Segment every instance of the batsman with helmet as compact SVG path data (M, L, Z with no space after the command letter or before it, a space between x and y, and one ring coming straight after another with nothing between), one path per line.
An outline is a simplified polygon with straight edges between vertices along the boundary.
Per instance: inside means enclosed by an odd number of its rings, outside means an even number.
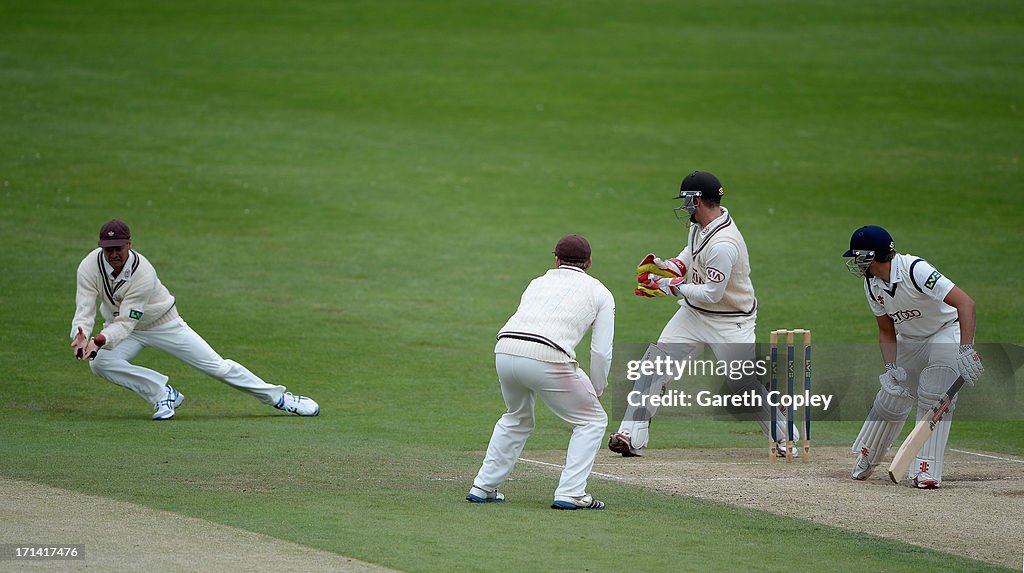
M753 363L756 357L755 334L757 302L750 276L750 266L746 244L729 211L720 204L725 191L718 178L709 172L695 171L683 178L677 198L684 201L675 210L677 217L688 230L688 243L677 258L663 260L650 253L638 267L637 295L651 298L665 296L678 297L679 308L664 328L656 343L649 346L642 360L653 362L665 358L680 361L699 357L708 344L718 360L728 363ZM650 400L637 400L638 405L628 406L619 429L609 437L608 448L627 457L640 455L649 442L649 426L657 408ZM761 396L763 407L754 414L766 436L771 436L766 388L752 374L726 378L733 394L755 393ZM641 375L634 385L634 391L645 397L661 394L672 379L665 375ZM778 436L786 436L784 419L777 422ZM778 450L780 456L785 456L786 447L783 439Z
M883 227L871 225L858 228L851 237L849 249L843 255L851 272L856 276L864 278L864 290L868 304L877 321L884 372L879 378L880 387L868 416L853 445L853 452L858 455L851 474L852 479L863 480L870 476L898 435L916 399L918 420L923 419L959 376L972 386L984 370L980 357L973 348L976 316L975 303L965 292L923 259L907 254L897 254L892 237ZM941 483L945 450L956 400L954 396L948 410L910 466L908 476L915 487L921 489L936 489Z

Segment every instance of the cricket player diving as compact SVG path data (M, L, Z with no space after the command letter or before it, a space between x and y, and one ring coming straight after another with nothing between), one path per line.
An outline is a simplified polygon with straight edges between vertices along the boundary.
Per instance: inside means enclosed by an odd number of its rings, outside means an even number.
M320 411L319 405L310 398L287 392L284 386L268 384L239 363L223 358L178 315L175 298L161 282L154 268L144 256L132 249L130 228L124 222L114 219L103 225L99 234L99 244L79 264L77 274L76 311L71 326L71 345L74 358L88 362L94 374L135 393L155 408L152 420L170 420L184 401L184 396L170 385L166 375L131 362L145 347L153 347L167 353L210 376L251 395L263 403L300 416L317 416ZM98 301L104 323L101 330L93 336Z
M852 273L864 279L864 291L869 306L877 321L884 372L879 378L880 388L865 422L853 445L853 453L858 454L851 476L855 481L868 478L896 439L916 400L918 421L923 418L960 375L972 387L984 370L980 357L973 348L976 316L975 303L967 294L925 260L909 254L897 254L892 236L882 227L871 225L858 228L851 237L849 249L843 254ZM911 465L908 477L917 489L936 489L941 485L944 454L956 401L954 397L951 406Z
M678 297L678 308L661 333L657 343L649 346L642 360L654 362L666 358L676 361L699 358L708 344L718 360L728 363L751 363L756 360L755 335L757 301L750 275L750 265L746 244L729 210L721 205L724 189L716 176L708 172L694 171L682 180L678 196L683 202L675 211L677 217L688 230L688 243L676 258L663 260L650 253L638 267L637 295L648 297ZM642 398L628 406L618 430L610 435L608 448L626 457L638 456L649 443L650 423L658 407ZM753 393L761 396L762 407L754 413L765 436L771 436L767 391L753 374L725 378L733 394ZM644 397L659 395L673 379L669 376L655 373L637 378L633 391ZM785 457L786 419L777 420L778 456ZM799 455L798 449L792 448L792 455Z
M499 331L494 351L496 370L507 412L496 422L482 465L465 499L475 503L504 502L506 497L498 489L507 479L534 428L536 399L540 399L572 429L564 466L551 508L562 510L601 510L606 505L586 492L587 483L609 419L598 399L605 389L612 358L614 322L614 299L609 290L598 280L587 273L592 263L591 248L587 240L580 235L566 235L555 246L554 268L532 281L523 293L517 310ZM589 377L576 362L576 347L590 330L591 373Z

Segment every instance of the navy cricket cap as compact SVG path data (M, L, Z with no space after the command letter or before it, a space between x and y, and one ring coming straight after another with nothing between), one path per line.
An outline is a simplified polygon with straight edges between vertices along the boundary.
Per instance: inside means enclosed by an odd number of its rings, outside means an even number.
M117 247L125 245L129 243L131 237L130 230L127 224L117 219L113 219L104 224L100 231L98 246L103 248L108 247Z
M700 197L719 202L724 194L724 190L718 178L709 172L699 171L694 171L685 177L682 181L680 187L680 194L675 198L681 198L685 192L698 192Z
M844 257L850 257L855 256L853 251L872 251L878 255L886 254L895 249L893 240L889 233L882 227L873 225L861 227L854 232L850 240L850 249L843 254Z

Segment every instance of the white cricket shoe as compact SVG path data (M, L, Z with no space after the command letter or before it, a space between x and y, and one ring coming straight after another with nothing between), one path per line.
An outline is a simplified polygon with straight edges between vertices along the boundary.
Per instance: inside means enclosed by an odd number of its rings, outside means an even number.
M855 480L865 480L873 473L875 466L869 463L868 458L867 448L864 448L864 453L858 455L853 469L851 473L851 478Z
M939 489L940 485L940 481L926 473L922 472L917 475L912 477L912 483L915 488L920 489Z
M299 416L317 416L320 412L320 407L314 400L308 397L299 395L295 395L289 392L285 392L274 407Z
M551 509L568 510L586 509L593 510L600 510L606 508L603 502L596 500L589 494L575 497L565 496L555 496L553 504L551 505Z
M473 503L480 503L501 502L505 502L505 496L500 492L497 489L489 491L474 485L466 496L466 500Z
M166 392L165 397L154 405L156 411L151 419L159 421L167 420L173 417L175 413L175 408L180 407L184 400L184 395L175 390L168 384L165 388Z

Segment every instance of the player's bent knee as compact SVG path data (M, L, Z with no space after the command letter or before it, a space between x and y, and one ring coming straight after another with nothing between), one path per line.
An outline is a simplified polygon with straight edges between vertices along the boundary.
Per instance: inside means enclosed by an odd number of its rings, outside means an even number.
M514 413L510 412L505 414L500 418L498 423L506 427L512 427L524 430L533 430L535 423L535 416L531 413Z
M959 374L955 368L942 364L937 365L929 365L922 370L919 381L918 390L918 396L921 401L929 404L933 404L941 399L945 392L954 381L958 378Z
M89 367L93 374L100 377L107 378L108 371L112 369L113 365L117 363L125 362L125 361L111 358L108 352L99 352L95 358L89 362Z
M874 403L873 412L880 419L886 421L898 421L903 422L914 405L914 399L910 396L895 396L884 391L880 390L876 396Z

